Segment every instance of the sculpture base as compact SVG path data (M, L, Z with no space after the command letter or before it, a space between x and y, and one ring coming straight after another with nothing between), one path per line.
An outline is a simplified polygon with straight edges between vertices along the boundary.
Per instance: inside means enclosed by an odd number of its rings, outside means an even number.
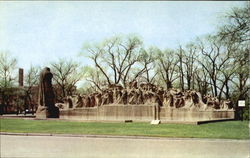
M201 121L216 120L234 119L234 110L227 110L201 111L197 110L197 111L186 109L180 109L163 107L159 107L158 116L160 117L156 118L155 108L156 109L155 105L117 105L113 104L109 105L106 105L98 107L87 107L71 109L64 109L60 110L60 119L76 120L87 121L120 121L124 122L124 120L131 120L134 122L149 122L153 120L161 120L161 123L168 122L181 122L185 123Z
M55 107L49 107L39 106L36 112L36 118L39 119L54 118L59 118L59 108L54 106Z
M54 106L53 107L49 107L48 109L48 113L47 117L50 118L59 118L59 108Z

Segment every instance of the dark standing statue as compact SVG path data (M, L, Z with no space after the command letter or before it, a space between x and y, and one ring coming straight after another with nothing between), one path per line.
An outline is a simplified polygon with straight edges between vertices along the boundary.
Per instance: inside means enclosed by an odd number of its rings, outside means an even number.
M38 105L39 105L36 113L36 117L39 118L59 118L59 111L58 107L55 107L55 97L52 85L52 81L53 75L48 67L45 67L40 74L39 88L38 101Z

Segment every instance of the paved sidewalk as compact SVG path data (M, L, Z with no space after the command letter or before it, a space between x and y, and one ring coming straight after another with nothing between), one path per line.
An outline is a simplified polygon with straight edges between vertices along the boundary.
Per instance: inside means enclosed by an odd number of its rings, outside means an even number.
M215 139L171 138L138 137L130 136L109 136L87 135L62 135L62 134L50 136L51 135L32 136L28 134L30 136L25 136L20 134L16 135L6 135L12 133L1 133L0 137L1 149L1 158L43 158L51 158L87 158L91 157L98 158L139 158L202 158L249 158L249 140L237 140Z

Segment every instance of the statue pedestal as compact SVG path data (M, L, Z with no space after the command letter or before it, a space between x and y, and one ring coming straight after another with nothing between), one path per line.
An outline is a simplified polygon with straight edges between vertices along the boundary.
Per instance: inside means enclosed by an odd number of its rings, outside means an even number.
M50 118L59 118L59 108L55 106L50 107L48 109L48 113L47 117Z
M38 106L38 108L36 112L36 118L39 119L54 118L59 118L59 108L54 106L55 107L50 107L50 108L43 106Z

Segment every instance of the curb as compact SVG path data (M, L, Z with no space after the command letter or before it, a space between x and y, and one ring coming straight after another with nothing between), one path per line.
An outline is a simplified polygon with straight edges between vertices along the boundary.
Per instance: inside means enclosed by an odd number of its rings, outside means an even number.
M142 122L150 123L150 121L141 121L135 120L137 121L131 120L72 120L68 119L52 118L47 118L43 119L37 118L34 116L27 117L23 116L19 117L20 116L0 116L0 119L17 119L30 120L34 120L45 121L43 120L50 121L58 121L75 122L91 122L114 123L135 123L133 122L137 123ZM165 121L161 121L161 124L184 124L195 125L199 125L203 124L219 122L230 121L235 121L235 119L225 118L217 120L212 120L194 121L183 121L173 120Z
M116 135L118 136L112 135L96 135L78 134L62 134L44 133L14 133L4 132L0 132L0 137L1 135L18 136L47 136L64 137L71 137L88 138L102 138L125 139L146 139L163 140L171 140L178 141L189 140L206 141L224 141L233 142L231 141L240 142L250 142L250 139L224 139L210 138L212 139L206 138L183 138L165 137L159 137L141 136L122 136Z

